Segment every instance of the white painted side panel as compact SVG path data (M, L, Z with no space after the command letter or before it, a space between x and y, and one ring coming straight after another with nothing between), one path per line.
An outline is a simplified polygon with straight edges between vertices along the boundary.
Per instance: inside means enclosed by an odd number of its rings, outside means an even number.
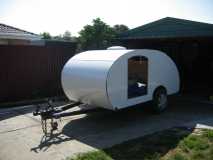
M179 75L177 68L173 61L165 54L161 52L157 51L153 51L152 54L149 54L150 64L150 73L149 71L150 77L150 81L149 79L150 85L150 93L154 94L153 93L157 86L163 86L166 88L167 92L168 95L176 93L179 91L180 84Z
M107 97L106 88L106 80L108 69L111 65L111 61L88 61L74 60L70 59L64 67L63 71L62 72L62 83L63 89L65 93L70 100L82 102L86 104L90 104L95 106L102 107L110 109L111 107Z
M110 101L114 107L114 109L121 109L130 106L135 105L140 103L145 102L151 99L150 94L149 94L142 96L129 99L128 98L128 59L132 57L133 56L142 55L141 52L133 51L132 51L127 54L126 54L121 57L115 62L114 63L111 68L109 74L107 81L108 92ZM149 92L149 85L148 87L148 94Z
M110 101L114 107L114 108L119 109L134 105L152 100L154 90L158 87L160 86L164 86L166 88L169 95L175 93L179 91L179 75L176 67L174 63L168 56L161 52L152 50L136 50L129 52L129 53L122 56L112 65L108 74L107 84L107 88ZM145 95L128 99L127 92L128 94L128 59L134 56L144 56L149 59L148 60L148 93Z
M114 63L111 67L108 73L107 82L107 89L109 100L114 108L114 109L117 108L119 109L120 108L124 105L126 104L127 90L127 86L126 88L127 82L127 68L126 61L120 60L118 60L114 62Z

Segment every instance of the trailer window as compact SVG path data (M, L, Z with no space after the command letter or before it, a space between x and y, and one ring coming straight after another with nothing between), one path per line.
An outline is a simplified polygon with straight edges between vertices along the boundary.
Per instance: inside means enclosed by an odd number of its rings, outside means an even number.
M147 94L148 74L148 60L146 57L140 56L135 56L128 59L128 98L132 98L141 96Z

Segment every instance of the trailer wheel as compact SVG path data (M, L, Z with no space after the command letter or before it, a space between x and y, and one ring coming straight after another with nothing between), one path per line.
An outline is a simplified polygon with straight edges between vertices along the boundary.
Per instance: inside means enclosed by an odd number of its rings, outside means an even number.
M154 112L156 113L160 113L166 109L168 105L168 101L166 89L164 87L160 87L156 89L153 95L153 107L152 107Z

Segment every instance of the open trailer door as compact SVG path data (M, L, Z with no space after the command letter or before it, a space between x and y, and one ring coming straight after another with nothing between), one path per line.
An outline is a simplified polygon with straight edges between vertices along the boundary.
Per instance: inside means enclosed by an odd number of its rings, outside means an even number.
M147 58L144 56L135 56L128 59L128 94L128 99L138 97L145 95L147 95L148 91L148 58Z

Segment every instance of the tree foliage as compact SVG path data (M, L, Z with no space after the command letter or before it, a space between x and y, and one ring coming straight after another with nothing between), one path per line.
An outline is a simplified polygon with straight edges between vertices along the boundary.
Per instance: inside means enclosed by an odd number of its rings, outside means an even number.
M113 30L114 30L116 35L118 36L120 34L129 30L129 29L126 25L120 24L115 25L113 26Z
M124 31L128 30L128 27L124 25L116 25L113 27L111 27L104 22L99 18L97 18L92 21L92 25L86 25L79 33L79 37L78 39L81 50L101 49L104 49L113 44L118 34L119 34Z
M52 35L48 32L44 32L40 34L42 37L42 39L51 40L49 39L54 40L59 40L68 41L72 41L76 39L76 37L72 37L72 36L70 31L65 31L63 35L59 34L61 35L54 36L50 36Z
M44 32L40 34L42 37L42 39L52 39L52 37L49 32Z
M70 31L65 31L64 34L62 34L52 37L49 32L44 32L40 34L43 38L44 39L49 39L67 41L77 41L78 43L78 51L86 50L99 49L105 49L110 46L115 45L119 45L119 43L117 40L118 36L122 33L129 30L129 29L126 25L120 24L115 25L112 27L107 24L100 19L101 18L97 18L93 20L91 25L85 25L81 31L79 33L79 37L73 37Z
M71 32L69 31L65 31L63 35L63 39L67 41L71 41L72 39Z
M60 34L58 35L53 37L53 39L58 40L63 40L63 36Z
M57 40L68 41L75 41L75 39L77 38L72 36L70 31L65 31L63 35L61 35L61 34L54 37L53 39Z
M98 18L93 20L93 24L92 25L88 25L84 26L84 27L79 33L79 42L81 46L81 49L85 50L96 49L102 49L106 46L109 45L111 39L115 38L114 37L113 31L111 27L102 21L100 20L102 19Z

